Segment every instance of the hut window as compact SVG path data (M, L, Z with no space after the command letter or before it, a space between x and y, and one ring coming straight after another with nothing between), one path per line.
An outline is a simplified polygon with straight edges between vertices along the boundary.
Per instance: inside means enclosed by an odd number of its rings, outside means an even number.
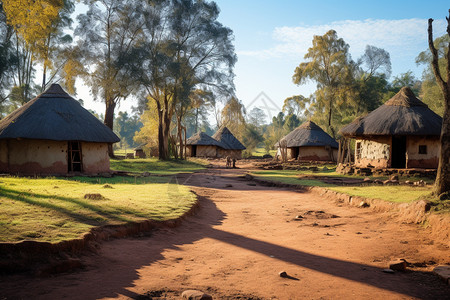
M419 154L427 154L427 145L419 145Z

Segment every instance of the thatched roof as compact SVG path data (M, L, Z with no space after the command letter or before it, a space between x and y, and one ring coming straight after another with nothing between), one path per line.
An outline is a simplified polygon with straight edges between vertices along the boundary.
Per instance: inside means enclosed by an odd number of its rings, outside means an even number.
M228 150L244 150L247 148L246 147L242 145L240 141L230 132L228 128L224 126L224 127L220 128L212 137L214 139L218 141L222 144L221 147Z
M2 120L0 120L0 139L15 139L19 138L64 141L75 141L98 142L112 143L120 141L116 134L106 126L70 96L57 84L52 84L50 88L40 95L14 111Z
M317 125L313 121L309 121L304 123L300 126L295 129L281 139L281 144L289 147L316 146L329 146L333 148L338 148L338 143L330 136L325 132ZM278 146L278 143L275 145Z
M384 104L364 117L358 118L344 128L340 130L341 134L345 136L350 137L373 135L423 135L440 136L442 122L442 118L431 110L427 105L414 96L414 94L409 87L403 87L398 93Z
M199 132L189 138L186 142L186 145L200 145L207 146L211 145L212 146L216 146L223 147L223 145L219 142L211 137L207 134L203 132Z

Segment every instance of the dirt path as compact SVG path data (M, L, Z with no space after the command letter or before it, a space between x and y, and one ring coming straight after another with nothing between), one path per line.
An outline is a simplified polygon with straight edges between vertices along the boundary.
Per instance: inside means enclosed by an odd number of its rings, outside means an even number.
M91 299L112 298L125 299L132 298L151 299L150 296L167 295L169 299L178 298L183 290L195 288L209 293L217 299L342 299L450 299L450 288L429 273L435 263L450 263L450 250L446 244L428 239L427 230L417 226L396 223L390 214L375 213L367 209L336 205L332 200L321 198L314 194L297 192L284 189L262 186L238 177L243 170L210 169L179 180L190 186L201 198L201 207L195 216L189 217L179 228L159 230L149 237L114 240L103 244L99 254L83 257L83 262L87 267L84 271L47 278L26 278L19 276L0 278L0 299ZM417 267L403 273L388 274L382 272L392 258L404 258L411 263L426 264L426 267ZM277 275L281 271L286 271L292 278L282 278ZM294 220L297 215L303 216L301 220Z

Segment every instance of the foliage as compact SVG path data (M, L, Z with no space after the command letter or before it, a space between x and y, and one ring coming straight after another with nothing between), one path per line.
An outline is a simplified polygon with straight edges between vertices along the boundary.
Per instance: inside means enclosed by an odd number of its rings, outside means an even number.
M448 45L443 58L441 54L435 46L433 36L433 29L432 27L433 19L428 19L428 43L431 54L431 67L435 76L436 81L442 92L443 96L443 110L442 127L440 141L440 147L439 162L434 190L433 192L437 197L450 192L450 113L450 9L449 14L446 18L447 26ZM443 59L445 60L445 71L442 70L439 62Z
M139 131L142 126L139 116L135 114L130 116L127 112L119 112L115 122L116 127L115 131L121 139L121 143L123 143L128 146L133 147L137 146L133 140L136 132Z
M177 132L180 140L182 123L186 115L192 99L190 95L194 90L199 89L220 94L230 94L234 90L232 69L236 60L232 43L232 31L217 21L219 10L215 2L195 1L191 0L173 1L153 1L148 5L144 5L141 9L144 22L141 47L136 47L131 57L139 57L136 64L130 63L131 70L149 100L155 102L158 113L158 136L159 154L161 159L169 159L170 126L175 117L177 123Z
M420 96L422 101L428 105L433 111L442 116L444 112L444 96L441 90L436 81L432 68L431 64L432 58L431 52L427 51L422 51L416 58L416 63L427 66L423 73L422 79L422 83L420 91ZM440 71L445 77L446 57L446 53L448 53L450 38L448 35L444 35L439 37L434 40L434 44L440 57L438 61Z
M312 43L313 44L303 58L307 61L302 63L295 69L293 77L293 82L298 85L304 84L309 80L314 80L317 84L317 90L314 98L310 105L313 107L313 111L326 115L326 120L327 128L335 138L336 132L333 120L333 116L338 109L342 110L347 101L348 88L351 84L353 63L350 58L349 47L342 38L338 38L336 31L331 30L322 36L314 36Z
M115 107L121 99L125 99L133 90L135 86L128 69L122 58L130 53L132 48L138 41L138 36L142 31L141 4L136 1L124 0L103 0L101 1L87 1L88 9L86 13L78 16L78 25L74 33L78 38L78 44L72 54L69 66L65 68L66 76L70 78L69 74L80 76L91 89L94 98L101 98L105 105L105 118L104 123L113 130L114 114ZM80 63L77 64L73 61L77 58Z

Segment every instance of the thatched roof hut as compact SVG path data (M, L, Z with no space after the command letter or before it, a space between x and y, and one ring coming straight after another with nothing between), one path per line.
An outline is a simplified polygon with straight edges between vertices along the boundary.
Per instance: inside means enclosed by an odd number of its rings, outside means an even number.
M431 110L427 105L418 99L409 87L404 87L393 97L384 104L364 117L358 118L339 131L345 138L356 138L355 165L360 166L388 167L399 168L412 167L433 168L437 167L439 154L439 140L442 123L442 118Z
M120 140L112 131L70 96L57 84L53 84L49 89L13 112L0 122L0 171L12 173L35 174L65 174L69 172L94 173L109 172L109 158L106 145Z
M219 142L207 134L203 132L199 132L187 139L186 144L187 145L207 146L217 146L222 147L223 145Z
M341 134L348 137L353 137L375 135L379 136L382 135L396 136L401 135L417 135L440 136L442 122L442 118L434 112L424 103L417 98L409 87L404 87L393 97L384 104L364 117L359 118L340 130Z
M311 160L318 161L335 161L338 147L338 143L317 125L311 121L307 121L292 131L280 140L281 146L287 148L287 154L286 152L287 159ZM277 143L278 151L277 155L281 155L281 151L279 143Z
M242 150L246 149L236 137L229 131L227 127L222 127L211 137L203 132L199 132L191 137L186 141L187 149L187 155L194 157L222 157L231 156L237 159L242 158Z
M227 127L223 126L211 137L221 143L223 148L229 150L245 150L246 148L230 131Z

